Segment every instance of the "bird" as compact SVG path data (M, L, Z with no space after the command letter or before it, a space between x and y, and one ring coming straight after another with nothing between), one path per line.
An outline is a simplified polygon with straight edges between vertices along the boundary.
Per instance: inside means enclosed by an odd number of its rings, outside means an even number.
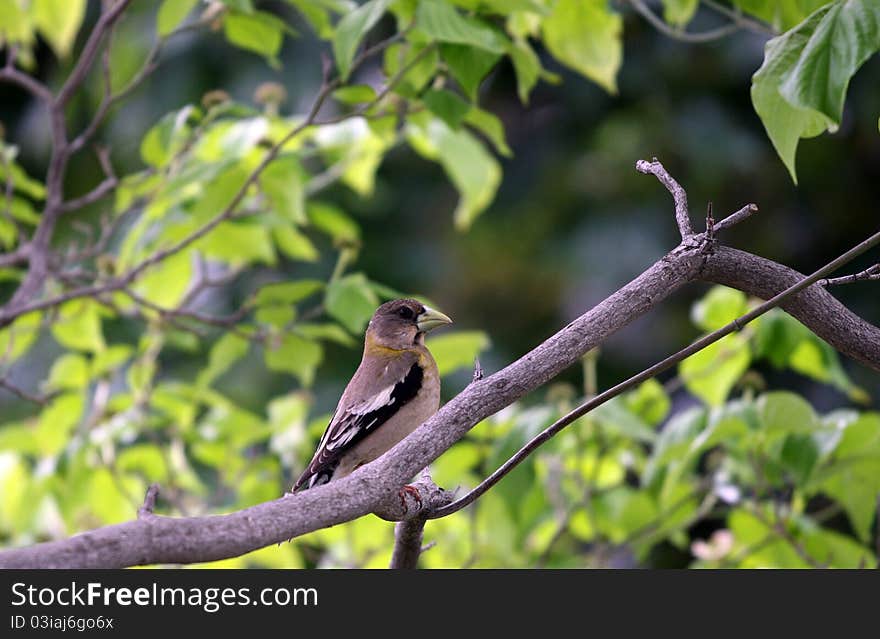
M424 342L425 334L435 328L452 323L448 316L412 298L390 300L378 307L368 324L365 334L363 355L359 366L343 392L332 417L309 464L294 484L291 493L321 485L346 476L361 466L376 459L413 431L438 410L440 401L440 378L436 362Z

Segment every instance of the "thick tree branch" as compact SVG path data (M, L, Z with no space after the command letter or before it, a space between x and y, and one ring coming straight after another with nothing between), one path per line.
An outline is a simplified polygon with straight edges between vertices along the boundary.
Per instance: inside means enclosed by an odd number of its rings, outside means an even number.
M424 529L426 518L420 517L398 522L395 526L395 544L390 565L391 569L413 569L417 567L422 547Z
M816 284L783 302L780 307L801 322L814 333L841 353L876 371L880 371L880 328L867 322L851 311L820 285ZM749 253L728 247L720 246L708 257L699 275L700 280L725 285L762 299L770 299L781 291L803 279L803 274L783 265Z

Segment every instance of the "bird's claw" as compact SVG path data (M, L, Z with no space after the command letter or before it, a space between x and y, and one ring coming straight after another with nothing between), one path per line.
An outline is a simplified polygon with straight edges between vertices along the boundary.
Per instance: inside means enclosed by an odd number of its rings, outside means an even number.
M419 510L422 510L422 500L419 492L417 488L411 485L404 485L399 492L399 496L402 508L406 511L409 511L406 501L406 495L409 494L418 504Z

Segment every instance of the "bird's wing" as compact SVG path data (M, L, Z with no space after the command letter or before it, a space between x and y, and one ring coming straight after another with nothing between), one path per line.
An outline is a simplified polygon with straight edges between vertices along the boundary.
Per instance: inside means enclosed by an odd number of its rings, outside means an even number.
M416 355L406 355L386 364L383 371L370 371L363 367L359 368L342 397L313 458L309 465L293 487L294 492L307 483L309 487L328 482L343 455L364 438L388 420L417 395L422 385L423 372Z

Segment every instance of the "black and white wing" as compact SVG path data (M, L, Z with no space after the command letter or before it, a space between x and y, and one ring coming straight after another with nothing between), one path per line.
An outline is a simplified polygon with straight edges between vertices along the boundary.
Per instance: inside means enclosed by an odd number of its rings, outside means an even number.
M310 487L329 482L345 453L369 434L386 422L417 395L422 385L423 370L417 361L404 370L403 376L380 388L368 397L347 407L343 408L346 398L350 393L350 389L346 390L310 464L293 486L293 492L306 485ZM357 390L357 375L352 381L353 390Z

